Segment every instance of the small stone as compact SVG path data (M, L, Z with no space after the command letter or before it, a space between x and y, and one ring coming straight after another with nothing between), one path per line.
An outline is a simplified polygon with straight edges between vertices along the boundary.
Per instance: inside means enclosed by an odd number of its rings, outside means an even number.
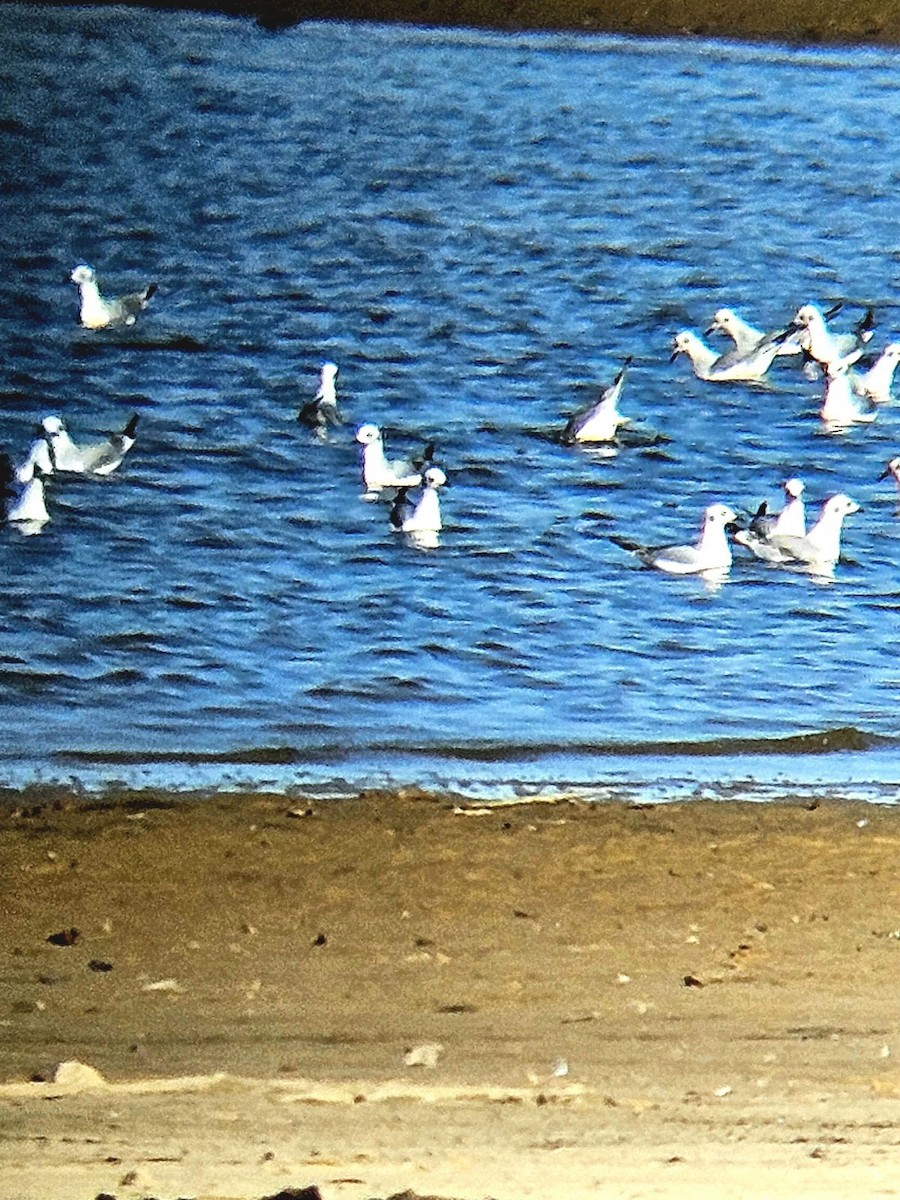
M66 1060L57 1065L53 1078L53 1084L79 1091L91 1088L101 1088L106 1086L106 1081L99 1071L77 1060Z
M403 1059L404 1065L408 1067L422 1067L428 1069L436 1068L440 1054L443 1050L443 1045L436 1043L424 1043L413 1047L406 1052Z
M80 932L75 926L52 934L47 937L47 942L55 946L66 947L74 945L80 938Z

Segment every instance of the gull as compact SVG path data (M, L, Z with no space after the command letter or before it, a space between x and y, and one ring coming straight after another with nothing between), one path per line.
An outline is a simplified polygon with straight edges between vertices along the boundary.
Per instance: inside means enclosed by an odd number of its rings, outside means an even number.
M781 536L804 537L806 533L805 510L803 499L804 485L800 479L791 477L783 484L786 500L785 506L779 513L769 514L765 502L761 506L747 528L734 531L734 541L744 546L755 556L766 561L782 561L782 552L770 544L772 539Z
M891 400L891 391L894 374L900 360L900 342L892 342L887 345L877 360L863 374L850 376L853 389L858 396L864 397L874 404L885 404Z
M739 381L752 382L762 380L769 369L779 349L778 341L767 342L744 356L736 347L720 355L703 342L701 338L691 331L681 331L675 336L671 362L682 352L690 359L695 376L703 381L718 382Z
M775 339L777 345L776 356L791 356L803 353L798 330L785 337L785 330L779 330L767 333L751 325L730 308L720 308L715 313L707 332L721 331L731 338L739 354L748 356Z
M5 489L5 521L18 525L23 533L36 533L50 519L46 505L43 473L37 464L33 464L28 477L23 480L17 477L9 482Z
M368 492L377 492L387 488L416 487L422 482L421 466L431 461L434 451L433 443L426 446L422 456L422 462L417 464L410 460L388 460L385 453L382 431L375 423L366 423L359 427L354 439L363 446L363 462L362 466L363 480Z
M737 516L731 508L721 503L715 503L708 506L705 510L699 538L695 544L658 547L648 547L628 539L612 536L611 540L621 547L636 554L645 565L672 574L686 574L729 570L732 560L732 554L725 527L737 521Z
M899 491L900 491L900 456L894 456L887 464L885 469L879 476L879 481L888 477L892 477Z
M609 442L614 440L617 430L621 425L629 423L629 419L620 413L617 406L624 386L626 371L631 361L630 355L624 361L612 384L602 392L597 402L581 410L570 418L562 434L562 440L564 444L600 442Z
M398 492L390 513L390 523L394 529L406 533L438 533L442 528L442 520L438 489L448 483L444 470L436 466L430 466L422 474L423 491L416 503L409 499L407 487L402 487Z
M91 329L133 325L138 314L145 308L158 287L155 283L149 284L141 291L116 297L106 298L101 295L94 270L89 266L82 264L73 269L70 278L79 287L80 299L79 321L85 327Z
M844 429L856 423L869 423L875 420L877 411L867 399L856 397L845 359L827 365L825 376L822 402L819 415L822 421L833 429Z
M759 511L751 523L751 529L765 537L769 537L781 535L804 536L806 532L805 515L805 508L803 500L804 484L800 479L793 477L785 481L783 487L786 502L782 510L776 514L769 514L764 511Z
M37 465L45 476L56 472L106 476L116 471L134 444L139 415L134 413L121 431L109 434L106 439L78 446L72 439L62 419L57 416L47 416L42 420L35 438L24 461L17 471L17 476L21 482L30 479L33 466Z
M340 425L343 419L337 404L335 384L338 368L333 362L325 362L322 367L318 389L313 397L301 406L296 419L311 428L319 438L324 439L327 435L328 425Z
M831 332L827 325L827 318L837 313L842 305L834 305L825 315L815 304L806 304L799 308L790 326L800 332L800 343L806 354L817 362L825 370L840 363L847 367L859 358L863 348L874 336L874 313L869 307L851 333L837 335Z
M828 498L822 506L818 520L805 536L780 535L769 539L770 545L781 553L781 558L775 561L792 564L798 564L830 570L840 557L840 541L843 522L845 517L860 510L860 506L843 492Z

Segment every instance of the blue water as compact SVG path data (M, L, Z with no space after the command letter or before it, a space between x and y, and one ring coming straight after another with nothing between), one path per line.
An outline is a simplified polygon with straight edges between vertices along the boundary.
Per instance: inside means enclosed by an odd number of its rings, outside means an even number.
M140 413L139 441L120 473L105 480L56 478L49 488L50 521L38 537L1 529L0 784L42 782L347 789L390 780L514 795L555 786L668 793L830 786L893 800L900 790L897 720L900 526L893 489L877 477L900 445L900 403L843 436L824 434L816 417L820 385L779 363L766 387L702 384L668 354L678 328L703 330L724 303L772 329L804 303L844 300L843 326L874 305L879 348L900 333L897 197L900 180L900 54L882 50L807 50L585 36L520 36L315 23L272 34L249 21L191 14L0 6L0 443L19 456L41 416L59 412L85 440ZM838 489L864 505L845 525L844 556L830 584L739 557L720 589L647 571L608 538L613 532L653 542L693 540L704 505L722 499L743 510L779 501L782 480L803 477L811 510ZM450 480L440 547L422 552L389 531L386 502L363 502L354 424L379 421L398 452L433 439ZM627 354L633 359L622 405L636 433L610 458L562 446L555 439L567 416L608 383ZM71 268L91 262L109 291L157 281L152 307L131 331L95 334L78 328ZM294 421L326 358L336 361L347 424L321 445Z

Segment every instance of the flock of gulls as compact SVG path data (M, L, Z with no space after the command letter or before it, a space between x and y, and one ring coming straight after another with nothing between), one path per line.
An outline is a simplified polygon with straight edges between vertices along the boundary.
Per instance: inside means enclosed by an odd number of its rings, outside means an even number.
M832 431L875 420L879 407L890 401L895 370L900 362L900 342L891 342L872 362L863 358L874 335L875 321L870 309L849 333L835 332L829 325L842 305L824 311L812 303L802 306L784 328L768 333L753 326L729 308L716 311L708 331L730 337L732 346L720 354L693 331L683 330L674 337L672 359L685 354L699 380L712 383L761 384L776 359L789 357L801 363L808 376L822 378L821 420ZM807 529L803 481L793 477L784 482L785 506L772 514L764 503L753 516L743 520L727 503L710 504L703 514L699 538L692 544L651 547L612 534L611 541L636 554L644 565L676 575L699 574L713 582L731 569L733 541L763 561L826 576L832 574L839 557L843 520L861 507L843 492L825 500L815 522ZM391 527L407 534L419 546L434 546L442 526L439 489L448 483L444 471L433 463L434 446L428 445L417 459L389 460L380 427L369 422L356 429L356 441L362 445L362 473L367 497L374 498L387 490L395 496L390 512ZM627 357L615 378L594 403L573 415L558 435L564 445L613 446L630 419L618 408L631 359ZM323 440L343 419L336 397L337 364L324 363L318 391L300 410L297 418ZM900 488L900 456L891 460L881 478L892 475Z
M134 445L139 415L134 414L120 431L111 433L98 440L76 443L59 415L46 415L38 425L35 436L21 461L17 465L6 452L0 452L0 511L5 521L16 526L25 534L38 533L49 519L44 481L47 477L62 474L104 477L115 472ZM137 293L106 299L100 292L93 268L80 264L72 272L70 277L80 290L79 320L82 326L93 330L133 325L139 313L145 308L157 287L152 284Z
M829 326L842 305L824 311L814 304L803 305L785 327L768 333L751 325L730 308L718 309L706 333L726 335L733 344L721 354L690 329L675 334L671 360L685 354L697 378L708 383L761 383L777 358L791 357L822 382L821 420L830 431L874 421L880 407L890 401L895 370L900 362L900 342L890 342L874 360L866 358L876 325L870 309L850 332L838 333ZM726 574L732 563L732 541L765 562L830 576L839 558L843 521L860 506L843 492L827 497L814 523L807 529L803 481L792 477L784 482L784 506L772 514L764 503L755 514L742 520L729 504L713 503L704 510L698 539L692 544L651 547L612 534L611 540L650 567L676 575L698 574L712 578ZM44 481L48 476L70 473L103 478L117 470L134 444L138 417L135 413L121 430L91 442L75 442L61 416L44 416L22 460L15 464L8 454L0 453L0 498L4 520L27 533L38 532L48 519ZM439 492L449 482L443 469L434 462L434 444L426 445L416 457L389 459L381 427L368 421L356 428L355 439L361 448L361 474L367 500L390 496L389 525L423 549L436 545L443 525ZM97 330L132 326L157 291L154 283L126 296L103 296L93 268L81 264L69 276L79 290L79 321L84 328ZM618 409L631 359L627 358L610 386L603 390L596 402L572 416L558 435L562 444L601 447L616 444L620 430L631 421ZM297 420L323 441L344 419L336 394L337 364L324 363L317 392L298 409ZM892 476L900 489L900 455L888 463L880 478Z

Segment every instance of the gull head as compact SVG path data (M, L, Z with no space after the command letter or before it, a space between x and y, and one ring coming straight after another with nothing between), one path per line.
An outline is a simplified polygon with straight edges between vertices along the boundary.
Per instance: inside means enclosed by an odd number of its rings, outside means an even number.
M726 505L721 503L714 503L707 507L704 514L704 526L725 526L737 522L738 518L733 509Z
M783 489L787 496L794 499L800 498L805 489L802 481L797 478L791 478L784 482Z
M381 440L381 431L379 427L372 423L367 423L360 426L357 430L355 436L355 440L362 445L369 445Z
M82 264L75 267L70 275L71 281L79 285L95 281L95 272L89 265Z
M435 489L447 484L447 477L441 468L433 466L425 471L422 477L422 481L425 486Z
M62 419L56 416L49 416L42 419L41 423L41 427L44 432L51 435L62 433L65 427Z
M861 506L846 494L840 493L829 498L826 502L824 506L823 512L842 518L853 513L860 511Z
M820 311L813 304L808 304L800 307L795 315L792 323L795 327L806 328L816 324L824 324L824 319Z
M338 373L338 367L334 362L327 361L322 365L321 372L322 381L332 380L332 382Z
M681 353L685 353L690 355L692 349L696 346L697 340L694 334L689 331L682 331L675 335L672 345L672 353L670 361L673 361Z
M712 319L708 332L712 332L716 330L720 330L728 333L735 324L736 315L732 309L728 308L720 308L715 313Z

